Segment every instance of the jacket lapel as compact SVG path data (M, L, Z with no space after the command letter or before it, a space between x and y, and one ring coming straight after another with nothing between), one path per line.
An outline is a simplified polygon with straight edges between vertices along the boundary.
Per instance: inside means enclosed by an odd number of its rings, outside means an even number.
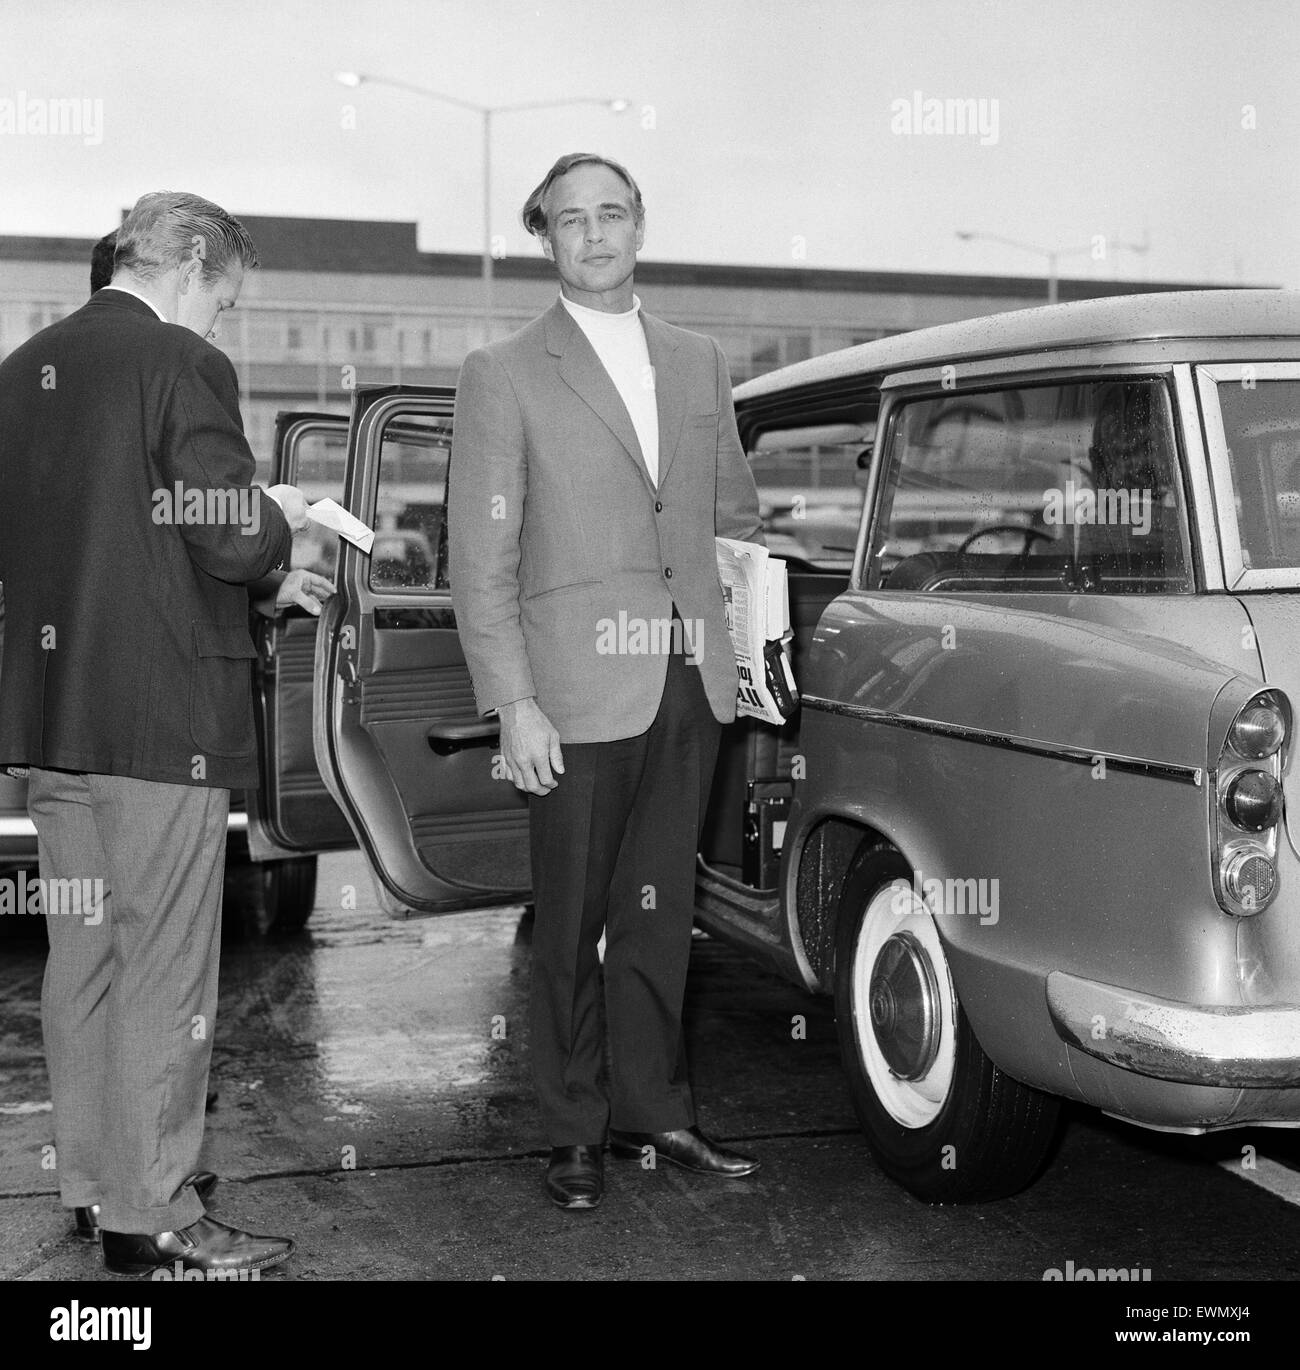
M559 372L562 379L603 421L636 464L647 484L653 488L633 425L617 389L585 335L558 299L546 317L547 349L559 359Z
M672 332L662 321L642 310L641 316L655 381L659 447L658 484L662 488L677 449L685 413L685 391L676 356L676 344Z

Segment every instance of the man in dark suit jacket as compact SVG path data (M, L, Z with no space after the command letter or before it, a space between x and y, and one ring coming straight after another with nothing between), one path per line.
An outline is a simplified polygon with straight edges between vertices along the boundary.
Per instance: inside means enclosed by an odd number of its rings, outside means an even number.
M246 585L288 562L292 532L306 525L306 502L293 487L253 488L254 458L243 435L234 367L209 341L257 257L246 231L219 207L190 194L144 196L119 228L115 275L81 310L37 334L0 364L0 574L6 611L4 660L0 675L0 762L30 767L29 808L36 826L50 949L43 995L43 1025L54 1106L57 1166L64 1205L100 1208L104 1264L115 1273L145 1273L176 1262L193 1269L261 1269L290 1255L290 1239L252 1235L208 1218L194 1189L217 996L220 908L229 790L257 784Z
M551 1150L545 1191L562 1209L591 1209L602 1199L605 1134L616 1154L667 1161L709 1175L748 1175L758 1163L716 1145L698 1129L686 1068L681 1018L694 908L695 857L722 724L735 717L737 677L716 566L715 535L754 539L760 528L756 490L739 443L725 362L716 343L645 314L633 292L633 271L645 230L641 194L625 168L602 157L575 153L558 161L524 206L524 222L559 269L561 299L516 335L470 354L459 376L450 477L450 570L458 625L480 712L500 714L502 756L529 801L535 911L530 1039L532 1064ZM608 1092L602 1076L598 943L605 931L605 1005L611 1064Z

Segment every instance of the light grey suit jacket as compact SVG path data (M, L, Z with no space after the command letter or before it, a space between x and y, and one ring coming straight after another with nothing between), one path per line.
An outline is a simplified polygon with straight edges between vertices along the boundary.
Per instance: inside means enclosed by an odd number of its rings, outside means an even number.
M630 418L610 376L561 301L515 335L469 354L459 377L450 472L449 538L452 597L478 707L482 714L532 695L566 742L596 742L638 735L652 724L662 695L667 665L663 634L675 605L691 631L691 643L713 713L724 723L734 718L737 678L716 565L714 534L761 541L757 493L737 433L725 360L715 341L641 313L655 379L660 445L658 489L651 480Z

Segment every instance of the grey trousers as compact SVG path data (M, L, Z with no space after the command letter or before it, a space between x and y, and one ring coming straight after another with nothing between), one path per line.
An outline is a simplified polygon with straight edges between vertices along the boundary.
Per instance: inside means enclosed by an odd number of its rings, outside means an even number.
M123 1233L154 1233L188 1227L205 1212L194 1190L181 1184L198 1167L217 998L221 903L229 790L31 768L28 807L36 828L50 947L42 993L42 1023L54 1112L56 1164L62 1202L69 1208L99 1203L101 1228Z

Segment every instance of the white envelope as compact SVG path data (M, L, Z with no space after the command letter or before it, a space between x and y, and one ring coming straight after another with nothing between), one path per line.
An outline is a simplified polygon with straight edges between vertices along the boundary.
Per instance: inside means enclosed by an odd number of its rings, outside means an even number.
M366 553L371 551L375 532L343 508L331 498L324 498L308 506L307 513L310 519L337 533Z

